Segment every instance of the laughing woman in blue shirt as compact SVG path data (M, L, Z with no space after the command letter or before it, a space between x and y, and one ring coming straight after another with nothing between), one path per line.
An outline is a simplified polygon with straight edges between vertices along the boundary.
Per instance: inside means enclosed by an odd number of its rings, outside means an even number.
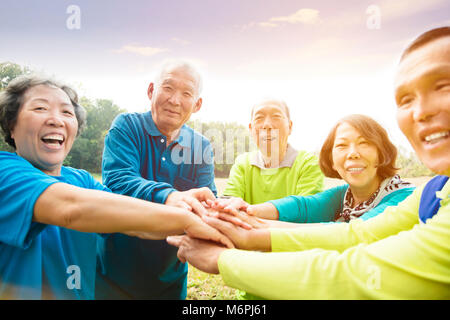
M76 93L71 89L52 80L34 76L23 76L12 81L0 95L0 123L6 142L15 149L16 153L0 152L0 288L0 299L94 299L97 233L110 233L119 232L148 239L163 239L170 234L189 233L203 238L219 240L226 245L232 246L230 242L217 231L204 223L199 217L185 209L166 206L110 193L108 189L98 182L86 171L61 166L85 120L85 110L79 105Z

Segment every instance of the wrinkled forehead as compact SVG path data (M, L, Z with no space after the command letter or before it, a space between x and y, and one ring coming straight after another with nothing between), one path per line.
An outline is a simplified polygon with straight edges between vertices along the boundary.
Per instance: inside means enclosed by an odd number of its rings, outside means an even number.
M260 114L266 114L281 113L288 117L288 115L287 110L285 106L279 102L275 101L266 101L255 105L252 109L252 115L251 113L252 120L255 115Z
M439 38L416 49L411 52L400 62L395 79L395 91L397 92L402 90L407 86L424 78L429 77L450 74L450 37L446 37L442 38Z
M184 67L179 67L175 66L173 67L169 67L162 71L159 79L160 83L169 82L174 82L182 84L186 86L189 86L197 90L198 90L200 80L198 74L192 70L188 68Z

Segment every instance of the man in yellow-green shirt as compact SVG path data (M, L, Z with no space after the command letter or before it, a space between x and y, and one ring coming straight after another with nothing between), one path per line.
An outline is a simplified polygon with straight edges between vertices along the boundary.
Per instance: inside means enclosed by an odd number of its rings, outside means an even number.
M450 26L431 30L418 37L404 52L400 61L396 79L397 120L400 128L423 163L438 175L425 185L416 189L412 195L395 207L389 207L381 214L366 221L354 220L347 224L305 227L293 229L255 229L245 231L227 222L211 218L204 219L225 234L240 248L264 251L277 251L272 253L250 252L236 249L228 250L211 243L185 237L168 238L169 243L179 246L178 257L207 272L220 273L226 284L268 299L450 299L450 85ZM276 205L270 204L259 204L266 210L276 210Z
M250 204L256 204L285 197L289 195L311 195L322 191L324 178L319 166L317 157L307 152L294 149L287 141L292 129L292 122L290 118L289 109L285 102L277 100L264 100L254 106L251 113L251 120L249 127L254 141L259 148L255 151L243 154L238 156L231 170L224 195L239 198Z

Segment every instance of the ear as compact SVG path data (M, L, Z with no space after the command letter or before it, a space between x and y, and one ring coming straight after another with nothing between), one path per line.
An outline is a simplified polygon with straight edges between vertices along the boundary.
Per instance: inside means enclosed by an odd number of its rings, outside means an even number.
M195 104L193 112L194 113L198 112L201 108L202 104L202 98L199 98Z
M151 82L149 85L147 92L147 94L150 100L152 100L153 93L154 87L154 83Z
M293 123L292 120L289 120L289 136L292 132L292 127Z

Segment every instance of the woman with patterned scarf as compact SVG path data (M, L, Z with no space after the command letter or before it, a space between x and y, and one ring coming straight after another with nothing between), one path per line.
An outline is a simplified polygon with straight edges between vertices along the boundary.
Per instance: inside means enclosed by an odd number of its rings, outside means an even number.
M306 223L337 222L348 222L353 219L359 218L366 220L383 212L386 207L396 205L410 195L414 189L413 185L400 179L395 166L397 155L397 150L388 137L386 130L374 120L367 116L355 114L342 118L331 130L322 147L320 154L320 166L326 177L343 179L347 184L341 185L311 196L292 196L255 205L241 204L240 209L244 209L251 215L261 218L280 221L259 221L258 227L299 227ZM249 220L243 215L237 214L244 220L256 226L254 221ZM230 208L214 207L218 209L231 212Z

